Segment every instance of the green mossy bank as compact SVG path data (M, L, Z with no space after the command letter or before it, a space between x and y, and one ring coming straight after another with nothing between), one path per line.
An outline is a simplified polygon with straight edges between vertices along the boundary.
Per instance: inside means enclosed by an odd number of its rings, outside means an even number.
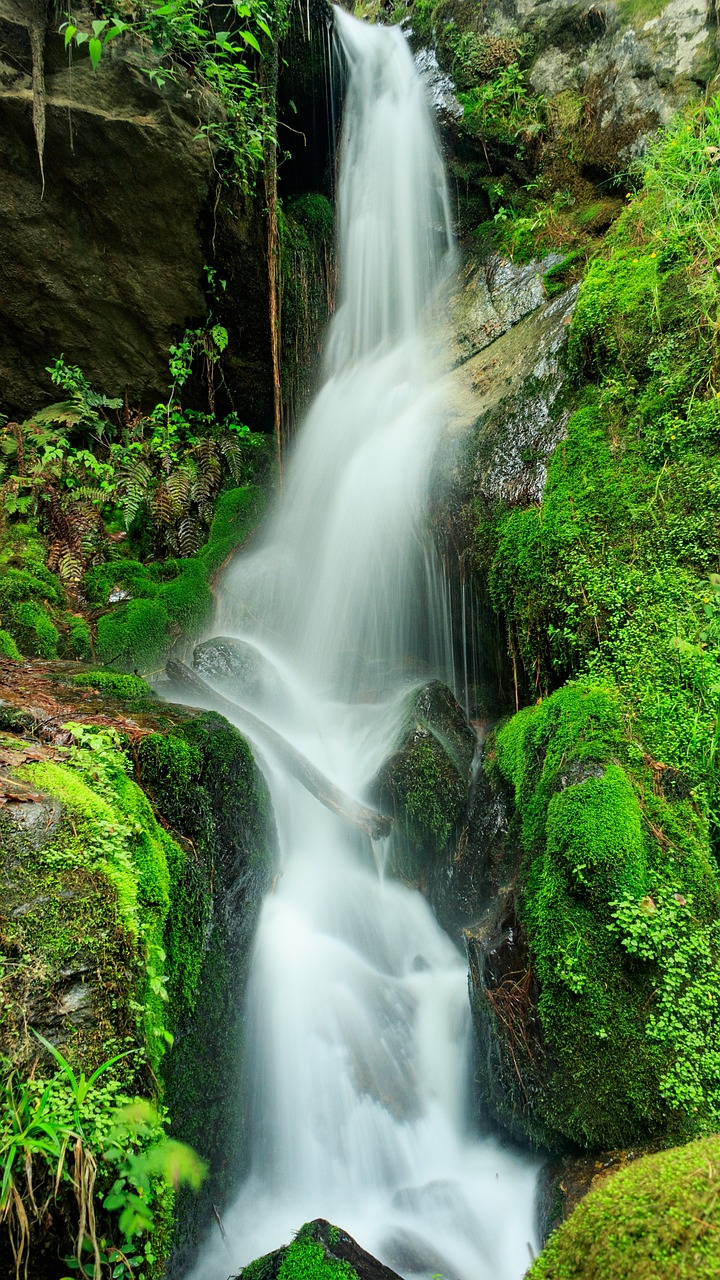
M265 505L266 493L255 485L226 490L217 499L208 539L196 556L146 563L134 557L131 545L127 555L118 554L86 570L81 583L71 591L58 575L47 570L48 545L34 522L8 524L0 537L0 653L8 657L93 659L118 670L152 672L175 642L196 638L210 619L213 602L210 579L256 527Z
M529 1280L714 1280L718 1272L718 1233L720 1229L720 1138L715 1136L643 1158L606 1179L583 1200L565 1224L556 1231L528 1273Z
M635 194L585 274L572 324L569 357L577 384L566 436L551 458L542 502L522 510L475 502L476 565L507 631L519 701L532 703L501 728L486 764L513 787L518 858L514 908L521 935L513 971L475 985L475 1012L482 1038L491 1030L501 1044L501 1085L481 1075L481 1089L510 1128L548 1146L615 1147L662 1132L686 1137L715 1130L720 1120L720 1067L717 1012L720 995L717 748L720 701L719 577L720 490L717 331L720 176L712 158L720 140L720 107L715 102L672 126L648 152Z
M153 1104L152 1121L124 1134L129 1151L158 1153L171 1138L190 1145L208 1168L201 1191L167 1192L156 1168L145 1192L153 1223L133 1239L141 1275L151 1278L182 1271L211 1216L211 1203L223 1204L243 1167L245 1115L239 1103L242 999L252 933L273 863L274 830L267 792L246 741L220 716L161 705L142 680L113 673L42 669L43 690L52 687L53 706L39 735L32 731L33 688L24 666L29 711L0 704L0 719L15 730L24 718L27 733L3 733L0 746L17 797L0 811L3 911L2 1052L12 1073L9 1085L19 1097L29 1080L50 1080L58 1116L67 1079L33 1033L57 1047L77 1075L104 1067L75 1120L97 1165L96 1202L99 1235L106 1250L124 1243L113 1202L101 1208L118 1176L107 1153L114 1108L139 1096ZM71 1253L78 1209L64 1182L48 1223L31 1222L33 1275L55 1280L68 1269L59 1259ZM38 1204L51 1167L36 1155L34 1174ZM129 1172L120 1196L137 1192Z

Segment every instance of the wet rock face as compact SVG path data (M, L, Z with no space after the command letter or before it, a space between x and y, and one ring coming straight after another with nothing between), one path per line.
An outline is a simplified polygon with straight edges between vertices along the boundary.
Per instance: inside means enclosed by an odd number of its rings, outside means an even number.
M541 260L534 260L526 264L514 263L492 251L481 259L471 256L465 262L460 286L454 298L455 333L458 352L458 364L471 359L525 317L546 303L548 298L543 283L544 273L562 260L562 255L557 253L548 254Z
M469 262L456 305L459 361L446 382L451 431L466 435L467 488L481 502L525 505L541 500L549 457L565 433L569 413L564 404L567 376L564 354L578 288L575 284L551 301L546 298L541 274L556 261L556 255L519 267L493 256L481 263Z
M45 112L44 195L34 133L30 28L36 8L27 0L0 0L0 220L4 229L0 244L0 383L4 410L21 419L37 408L44 392L57 399L44 368L61 355L81 368L96 388L150 408L167 395L169 346L187 326L201 324L207 312L202 290L204 262L212 260L206 232L213 168L211 152L198 127L203 120L218 118L219 106L184 70L158 88L143 72L153 54L124 35L108 46L95 73L85 52L77 52L70 66L53 10L48 11L44 42ZM258 301L264 312L263 276L258 282L247 247L253 228L241 227L237 217L225 219L220 208L216 219L226 275L243 274L245 313ZM251 359L255 383L267 387L266 351L252 352L252 341L243 354ZM235 353L243 320L223 315ZM248 380L244 368L229 370L233 393ZM261 337L265 328L255 317L254 328ZM254 388L254 402L263 401L262 391Z
M4 229L0 251L0 326L4 333L0 370L6 406L23 416L38 405L38 386L50 388L43 368L62 353L108 394L129 393L131 401L161 399L167 382L167 348L177 330L204 316L205 306L200 284L204 255L199 225L213 170L208 145L196 137L200 102L189 76L156 89L142 72L148 53L110 45L94 74L88 58L77 55L71 68L50 14L45 41L45 190L43 195L33 127L30 42L31 5L1 0L0 31L4 47L13 51L0 65L0 167L4 175L0 190L0 215Z

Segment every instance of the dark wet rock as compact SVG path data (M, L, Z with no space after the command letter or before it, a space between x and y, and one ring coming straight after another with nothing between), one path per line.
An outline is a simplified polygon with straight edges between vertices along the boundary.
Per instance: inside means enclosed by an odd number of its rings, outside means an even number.
M288 1273L310 1276L315 1280L325 1280L326 1270L339 1262L347 1264L352 1270L350 1280L400 1280L398 1274L389 1267L380 1262L365 1250L346 1232L323 1219L317 1219L303 1226L292 1243L248 1264L234 1280L276 1280L281 1267L286 1263Z
M68 363L80 365L97 390L151 407L167 395L169 345L186 326L203 322L207 310L203 290L203 264L211 260L211 235L229 287L213 318L228 328L232 356L224 370L239 411L252 418L270 416L272 398L262 215L252 218L228 196L210 213L214 181L213 155L198 125L220 121L222 106L187 69L178 66L160 87L144 72L154 57L148 47L125 35L108 45L95 72L84 49L69 59L57 28L62 11L26 0L0 0L0 220L4 229L0 244L0 382L5 410L22 418L38 408L39 397L62 398L52 387L45 367L63 353ZM42 52L45 76L45 184L43 193L34 133L30 30L39 13L46 24ZM82 30L96 15L81 8L73 16Z
M550 1159L543 1165L539 1176L536 1197L536 1207L538 1234L542 1243L566 1220L583 1198L613 1175L643 1156L664 1149L667 1143L661 1140L619 1150L604 1151L587 1155L567 1154Z
M518 850L510 829L510 820L513 808L510 790L497 770L486 769L483 755L479 760L471 786L467 814L457 840L442 856L434 861L428 879L426 893L440 923L459 945L463 945L463 931L475 925L482 916L488 903L501 895L514 880L517 873Z
M532 971L525 933L517 917L514 887L508 889L489 905L480 921L464 933L469 963L469 992L475 1037L474 1056L474 1092L479 1113L493 1119L515 1138L523 1142L527 1136L526 1114L532 1111L542 1093L547 1063L547 1055L537 1014L538 986Z
M215 637L196 646L193 653L193 667L202 676L223 687L228 693L242 701L246 699L255 700L277 679L274 668L253 645L243 640L226 637Z
M469 792L470 770L477 741L475 732L449 689L440 682L433 681L410 692L405 698L402 726L394 752L379 770L371 787L371 797L381 810L395 816L395 826L392 837L392 865L405 877L425 887L433 860L443 852L465 814Z

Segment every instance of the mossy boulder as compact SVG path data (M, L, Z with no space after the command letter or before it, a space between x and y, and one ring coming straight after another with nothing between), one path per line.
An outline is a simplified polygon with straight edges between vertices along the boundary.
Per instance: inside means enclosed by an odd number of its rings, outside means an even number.
M608 1177L584 1198L567 1221L554 1234L528 1273L529 1280L715 1280L720 1266L720 1138L716 1135L644 1157Z
M35 667L6 661L0 682L0 719L21 732L0 740L10 797L0 812L4 909L3 949L9 961L0 985L5 1009L1 1048L22 1072L38 1052L32 1027L60 1047L76 1069L91 1070L117 1052L132 1050L133 1071L122 1078L123 1091L161 1092L173 1136L191 1144L209 1164L209 1177L199 1197L177 1194L174 1267L182 1274L210 1217L212 1203L223 1204L232 1192L243 1163L245 1114L240 1099L241 1017L251 938L272 865L275 837L267 790L246 741L221 716L160 703L143 680L115 672L78 671L77 664ZM163 1223L163 1257L171 1246L172 1222Z
M241 1275L244 1280L400 1280L396 1273L369 1254L350 1236L340 1228L322 1219L317 1219L302 1226L292 1243L252 1262L243 1268Z
M477 1056L480 1091L491 1111L512 1131L550 1147L619 1147L664 1133L686 1135L711 1130L717 1123L720 1089L716 1044L720 983L718 914L720 883L708 849L706 819L691 793L661 787L643 750L626 738L621 701L614 687L580 680L513 717L497 734L497 768L515 787L515 826L522 854L502 938L481 935L471 950L472 1003L481 1045L494 1044L494 1054Z
M378 772L371 786L371 797L381 811L394 814L395 824L392 839L392 860L397 870L416 883L425 884L432 860L444 851L463 816L468 802L470 769L476 745L476 736L465 715L449 689L437 680L410 691L404 700L395 750Z

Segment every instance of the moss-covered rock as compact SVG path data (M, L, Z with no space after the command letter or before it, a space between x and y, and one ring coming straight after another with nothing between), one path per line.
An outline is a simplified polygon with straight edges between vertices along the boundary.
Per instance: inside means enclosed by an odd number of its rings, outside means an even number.
M400 1280L396 1273L366 1252L356 1241L340 1228L322 1219L303 1224L292 1243L248 1264L242 1271L243 1280Z
M554 1234L528 1273L528 1280L691 1280L715 1280L720 1262L720 1139L717 1135L644 1157L608 1177L585 1197L569 1218Z
M33 1028L60 1047L75 1069L89 1072L117 1052L133 1051L118 1067L121 1091L160 1092L175 1136L191 1144L209 1161L209 1178L200 1200L178 1193L175 1250L184 1267L214 1203L224 1203L243 1164L244 1115L239 1105L240 1018L250 939L272 864L274 833L266 789L245 739L220 716L161 705L143 680L113 672L79 672L70 665L38 670L22 665L22 692L10 672L2 719L36 732L40 722L46 746L31 736L3 739L0 749L28 796L0 810L4 914L3 949L8 960L0 984L4 1013L1 1049L22 1073L38 1052ZM172 1220L157 1222L155 1257L171 1249Z
M371 786L373 800L383 812L393 813L396 819L392 839L392 860L397 870L414 882L425 884L432 861L444 850L464 814L468 800L469 772L476 744L475 734L451 692L437 680L410 692L405 698L401 716L401 727L394 752L378 772Z
M511 929L513 945L505 954L495 938L479 939L472 967L474 1012L481 1040L501 1046L487 1070L480 1054L481 1092L495 1113L516 1133L526 1133L545 1146L617 1147L667 1131L686 1134L714 1129L720 1103L719 1060L715 1049L720 988L718 912L720 883L708 850L706 820L694 797L661 786L641 748L626 739L619 694L610 686L579 680L513 718L497 735L497 766L515 789L517 831L522 848Z

